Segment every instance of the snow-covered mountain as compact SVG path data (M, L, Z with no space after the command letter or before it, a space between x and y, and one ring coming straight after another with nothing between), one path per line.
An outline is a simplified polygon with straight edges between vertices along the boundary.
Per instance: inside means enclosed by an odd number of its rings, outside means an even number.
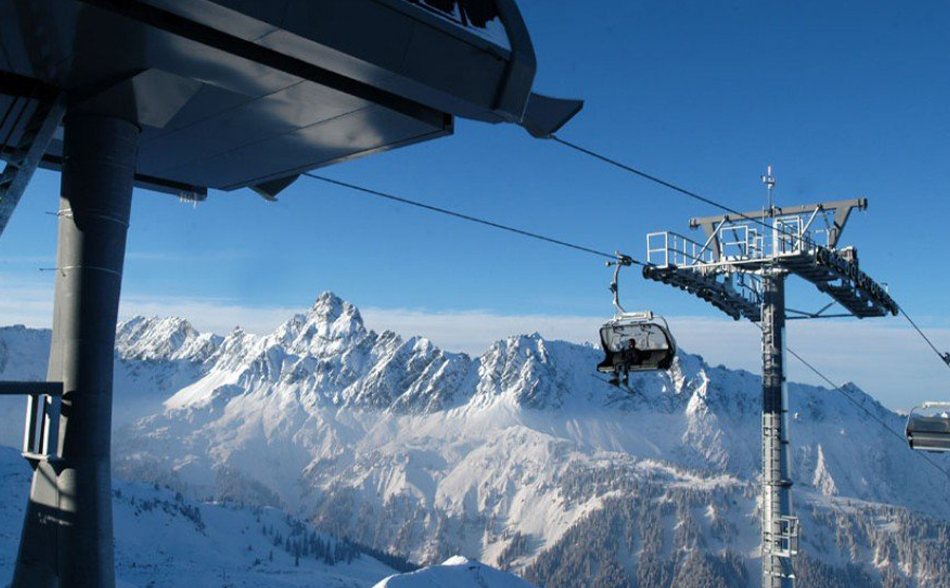
M323 588L368 588L397 572L359 548L318 532L303 522L271 508L241 507L196 503L176 493L152 484L117 482L113 490L117 584L119 588L189 588L198 586L238 588L283 588L319 586ZM31 468L17 451L0 446L0 572L0 586L6 586L12 577L19 536L28 494Z
M605 384L594 372L598 350L529 334L497 342L478 358L442 351L426 340L367 330L356 307L324 293L307 313L296 315L267 337L236 330L224 338L198 333L181 319L134 319L120 325L117 347L115 472L124 478L165 483L197 498L233 499L287 508L327 532L432 565L458 553L518 572L546 588L574 586L685 586L702 581L738 586L757 581L760 378L750 373L709 366L700 357L682 353L670 372L634 378L632 395ZM851 385L848 399L824 388L789 385L794 497L804 530L799 584L837 581L877 586L950 586L948 480L882 429L867 413L900 431L903 420ZM13 327L0 331L0 377L40 378L44 371L48 333ZM1 406L0 439L18 441L22 406L12 413Z
M374 588L443 588L447 587L458 588L535 588L522 579L495 569L480 562L460 556L453 556L441 564L412 572L392 576L381 581Z

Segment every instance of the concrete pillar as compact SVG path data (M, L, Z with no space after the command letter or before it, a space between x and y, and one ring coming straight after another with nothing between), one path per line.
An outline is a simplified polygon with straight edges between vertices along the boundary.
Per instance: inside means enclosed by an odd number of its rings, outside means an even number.
M139 132L138 125L123 119L104 115L76 113L66 116L59 223L56 284L52 343L47 379L65 383L58 442L59 462L38 462L35 469L12 588L114 588L114 573L110 459L114 342Z

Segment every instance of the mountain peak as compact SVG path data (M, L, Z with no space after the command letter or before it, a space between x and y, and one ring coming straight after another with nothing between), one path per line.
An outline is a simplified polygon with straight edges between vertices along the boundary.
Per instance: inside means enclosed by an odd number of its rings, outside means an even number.
M334 320L344 313L348 307L355 309L355 307L338 296L331 291L324 291L319 295L310 308L307 313L308 316L321 316Z
M214 351L221 338L210 334L201 334L185 319L174 317L146 317L138 315L118 325L116 336L116 350L123 359L135 359L156 361L185 359L196 361L203 361Z
M330 291L324 291L305 314L306 322L311 323L318 323L335 326L334 331L361 331L365 330L363 319L357 307L350 303L345 301Z
M268 338L271 343L293 353L302 354L324 355L326 351L340 352L339 345L361 339L368 333L358 309L350 303L343 300L331 292L327 291L322 293L305 313L295 315L283 324Z

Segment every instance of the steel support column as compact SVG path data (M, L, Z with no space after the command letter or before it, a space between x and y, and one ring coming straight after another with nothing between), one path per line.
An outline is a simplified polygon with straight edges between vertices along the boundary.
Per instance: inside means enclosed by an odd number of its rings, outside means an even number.
M762 457L763 490L761 510L762 528L762 588L793 588L794 582L791 565L791 545L788 537L791 513L791 483L788 464L787 401L784 369L785 349L785 270L768 267L761 272L763 301L761 314L763 366Z
M119 118L89 114L71 114L66 117L59 221L53 333L47 380L64 382L58 444L59 460L36 462L12 588L114 588L114 578L110 456L114 341L139 131L137 124Z

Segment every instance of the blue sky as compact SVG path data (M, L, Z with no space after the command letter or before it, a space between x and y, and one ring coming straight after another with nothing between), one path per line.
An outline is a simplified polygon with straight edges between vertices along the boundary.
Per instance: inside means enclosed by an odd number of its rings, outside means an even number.
M950 348L945 261L950 146L950 53L946 39L950 8L940 2L654 2L608 1L599 3L521 0L539 57L538 91L586 99L586 108L561 135L741 209L762 207L765 195L758 178L768 163L776 166L779 205L867 196L870 210L853 216L843 240L858 246L865 271L891 285L891 292L946 348ZM370 326L428 335L445 347L476 351L501 335L524 331L577 340L593 339L598 319L613 313L606 288L610 275L597 258L395 205L303 178L272 204L247 191L213 194L197 208L165 195L140 191L135 195L122 312L181 313L201 327L225 330L238 323L263 332L328 289L364 308ZM534 140L517 128L457 121L456 136L325 169L326 175L415 198L597 248L644 256L644 233L669 228L686 232L687 218L718 211L575 154L554 143ZM898 319L790 325L789 343L840 381L853 380L890 406L902 408L927 397L945 398L949 373ZM0 303L0 322L47 325L52 275L37 270L53 265L55 250L57 174L39 172L0 242L0 275L7 299ZM627 307L651 308L674 319L684 346L714 362L757 370L758 344L754 327L723 320L696 298L637 279L631 271L623 285ZM808 308L819 302L809 286L791 288L789 305ZM796 367L793 378L814 381Z

